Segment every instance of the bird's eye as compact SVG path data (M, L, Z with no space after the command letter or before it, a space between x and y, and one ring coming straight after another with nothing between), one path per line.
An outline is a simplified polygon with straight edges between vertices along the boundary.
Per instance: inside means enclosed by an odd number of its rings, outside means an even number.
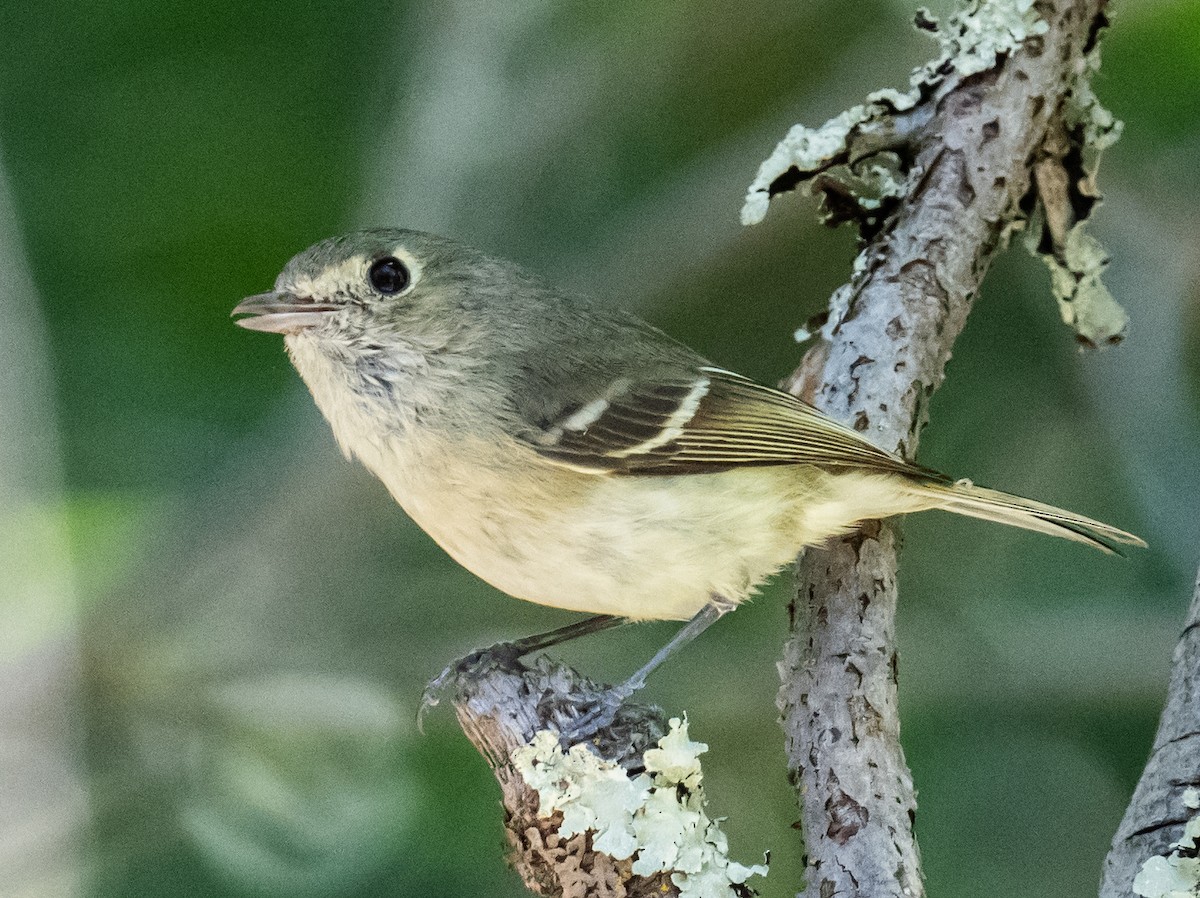
M368 279L372 287L381 294L390 295L399 293L407 287L410 281L409 269L398 259L390 256L379 259L372 264L368 273Z

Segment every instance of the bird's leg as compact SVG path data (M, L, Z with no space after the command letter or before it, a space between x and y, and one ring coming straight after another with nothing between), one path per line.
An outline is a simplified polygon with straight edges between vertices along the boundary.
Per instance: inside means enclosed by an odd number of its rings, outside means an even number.
M428 709L437 705L442 692L454 675L488 657L501 662L512 662L524 656L576 638L609 629L627 622L626 618L609 615L597 615L547 632L496 644L473 652L453 662L426 685L418 715L418 724Z
M648 676L671 657L737 605L720 596L713 595L707 603L645 664L621 684L609 689L602 704L579 720L568 733L562 733L562 741L567 744L579 742L611 724L621 704L644 686Z
M628 622L627 618L610 615L596 615L580 621L546 632L507 642L501 642L481 651L485 653L515 660L532 653L543 650L579 637L603 631Z
M737 606L718 596L713 596L708 603L687 622L652 658L625 681L610 691L620 696L620 701L627 699L643 687L648 676L677 652L692 641L725 614Z

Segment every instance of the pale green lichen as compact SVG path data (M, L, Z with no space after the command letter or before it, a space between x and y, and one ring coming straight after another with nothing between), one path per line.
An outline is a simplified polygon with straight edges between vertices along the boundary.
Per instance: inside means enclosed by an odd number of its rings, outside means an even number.
M966 77L992 67L998 57L1012 52L1030 37L1045 33L1049 25L1039 16L1031 0L977 0L950 18L936 33L941 45L941 55L912 71L908 92L887 88L869 94L864 104L854 106L817 128L797 124L792 127L761 166L746 195L740 218L744 225L758 224L766 215L774 182L794 167L803 179L837 164L850 162L855 138L871 130L882 151L907 128L898 119L916 109L923 96L932 95L952 71ZM866 210L879 208L885 199L903 196L906 182L905 174L887 165L874 165L856 173L863 183L853 185ZM931 28L935 21L925 10L920 12L920 20ZM869 147L859 155L871 155Z
M563 839L591 830L593 848L618 860L633 858L632 873L645 877L668 871L682 898L726 898L751 875L766 876L767 868L762 865L745 866L729 860L726 836L706 813L699 756L708 746L689 739L686 720L671 719L669 733L643 755L646 772L631 778L619 764L602 759L586 746L578 743L564 753L554 732L542 731L512 755L512 766L539 795L539 816L548 817L558 810L564 817L558 833Z
M1063 321L1075 330L1079 340L1090 347L1118 341L1124 333L1129 317L1100 279L1110 259L1102 245L1084 231L1084 220L1073 226L1067 233L1065 242L1058 253L1038 253L1050 270L1052 292L1058 303ZM1031 244L1036 243L1037 228L1028 232Z
M919 91L911 89L907 92L902 92L893 88L885 88L869 93L865 101L869 104L875 104L889 107L896 112L904 112L913 108L919 100ZM913 87L919 87L919 83L914 82Z
M1085 153L1084 170L1090 178L1095 176L1101 152L1114 144L1119 138L1123 130L1123 123L1102 105L1092 90L1091 83L1100 66L1100 44L1097 42L1084 58L1084 64L1074 77L1065 105L1064 116L1069 127L1078 126L1082 132L1082 141Z
M1166 856L1156 856L1147 860L1136 875L1132 886L1134 894L1148 898L1195 898L1200 895L1200 859L1197 855L1200 844L1200 816L1195 813L1200 807L1200 791L1190 787L1184 792L1183 803L1192 815L1186 824L1181 839L1170 846L1172 852Z
M1050 200L1063 206L1058 215L1071 223L1068 231L1061 235L1062 225L1052 229L1053 250L1045 253L1041 238L1043 222L1037 213L1025 244L1030 252L1041 256L1050 270L1052 289L1064 321L1075 330L1080 341L1091 347L1119 341L1123 337L1129 318L1102 282L1101 275L1108 262L1108 254L1098 242L1085 232L1087 214L1075 221L1067 197L1056 197ZM1079 147L1081 166L1066 175L1071 189L1086 198L1099 199L1095 181L1102 151L1118 140L1124 126L1097 99L1091 87L1091 79L1099 67L1099 45L1085 57L1085 63L1073 78L1063 109L1063 123L1070 138ZM1042 203L1049 201L1043 192Z
M884 107L875 104L853 106L819 128L811 128L801 124L794 125L762 164L754 181L750 186L741 213L741 220L744 225L756 224L764 218L769 204L769 188L776 179L793 167L802 172L814 172L830 166L838 157L847 153L849 137L852 131L882 113Z
M999 56L1011 53L1030 37L1043 34L1048 30L1048 23L1039 16L1032 0L981 0L954 14L936 33L942 48L941 57L927 64L914 74L914 85L926 81L948 62L963 76L972 75L991 68ZM932 17L925 13L925 19L932 22Z

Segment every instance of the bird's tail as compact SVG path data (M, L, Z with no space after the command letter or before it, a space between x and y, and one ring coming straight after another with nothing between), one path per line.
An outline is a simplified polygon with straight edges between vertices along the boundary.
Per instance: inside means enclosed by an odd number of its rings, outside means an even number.
M1117 546L1126 545L1145 547L1146 543L1135 535L1112 526L1050 505L974 485L970 481L961 480L953 483L922 481L918 487L920 494L930 502L930 507L1049 534L1094 546L1110 554L1122 554Z

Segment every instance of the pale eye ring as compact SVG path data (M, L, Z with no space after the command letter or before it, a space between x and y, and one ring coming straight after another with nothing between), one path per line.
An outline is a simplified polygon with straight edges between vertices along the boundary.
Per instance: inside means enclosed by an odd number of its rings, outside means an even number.
M368 272L367 278L373 289L384 295L394 295L403 291L409 284L411 280L408 268L398 259L392 256L388 256L376 260L371 266Z

